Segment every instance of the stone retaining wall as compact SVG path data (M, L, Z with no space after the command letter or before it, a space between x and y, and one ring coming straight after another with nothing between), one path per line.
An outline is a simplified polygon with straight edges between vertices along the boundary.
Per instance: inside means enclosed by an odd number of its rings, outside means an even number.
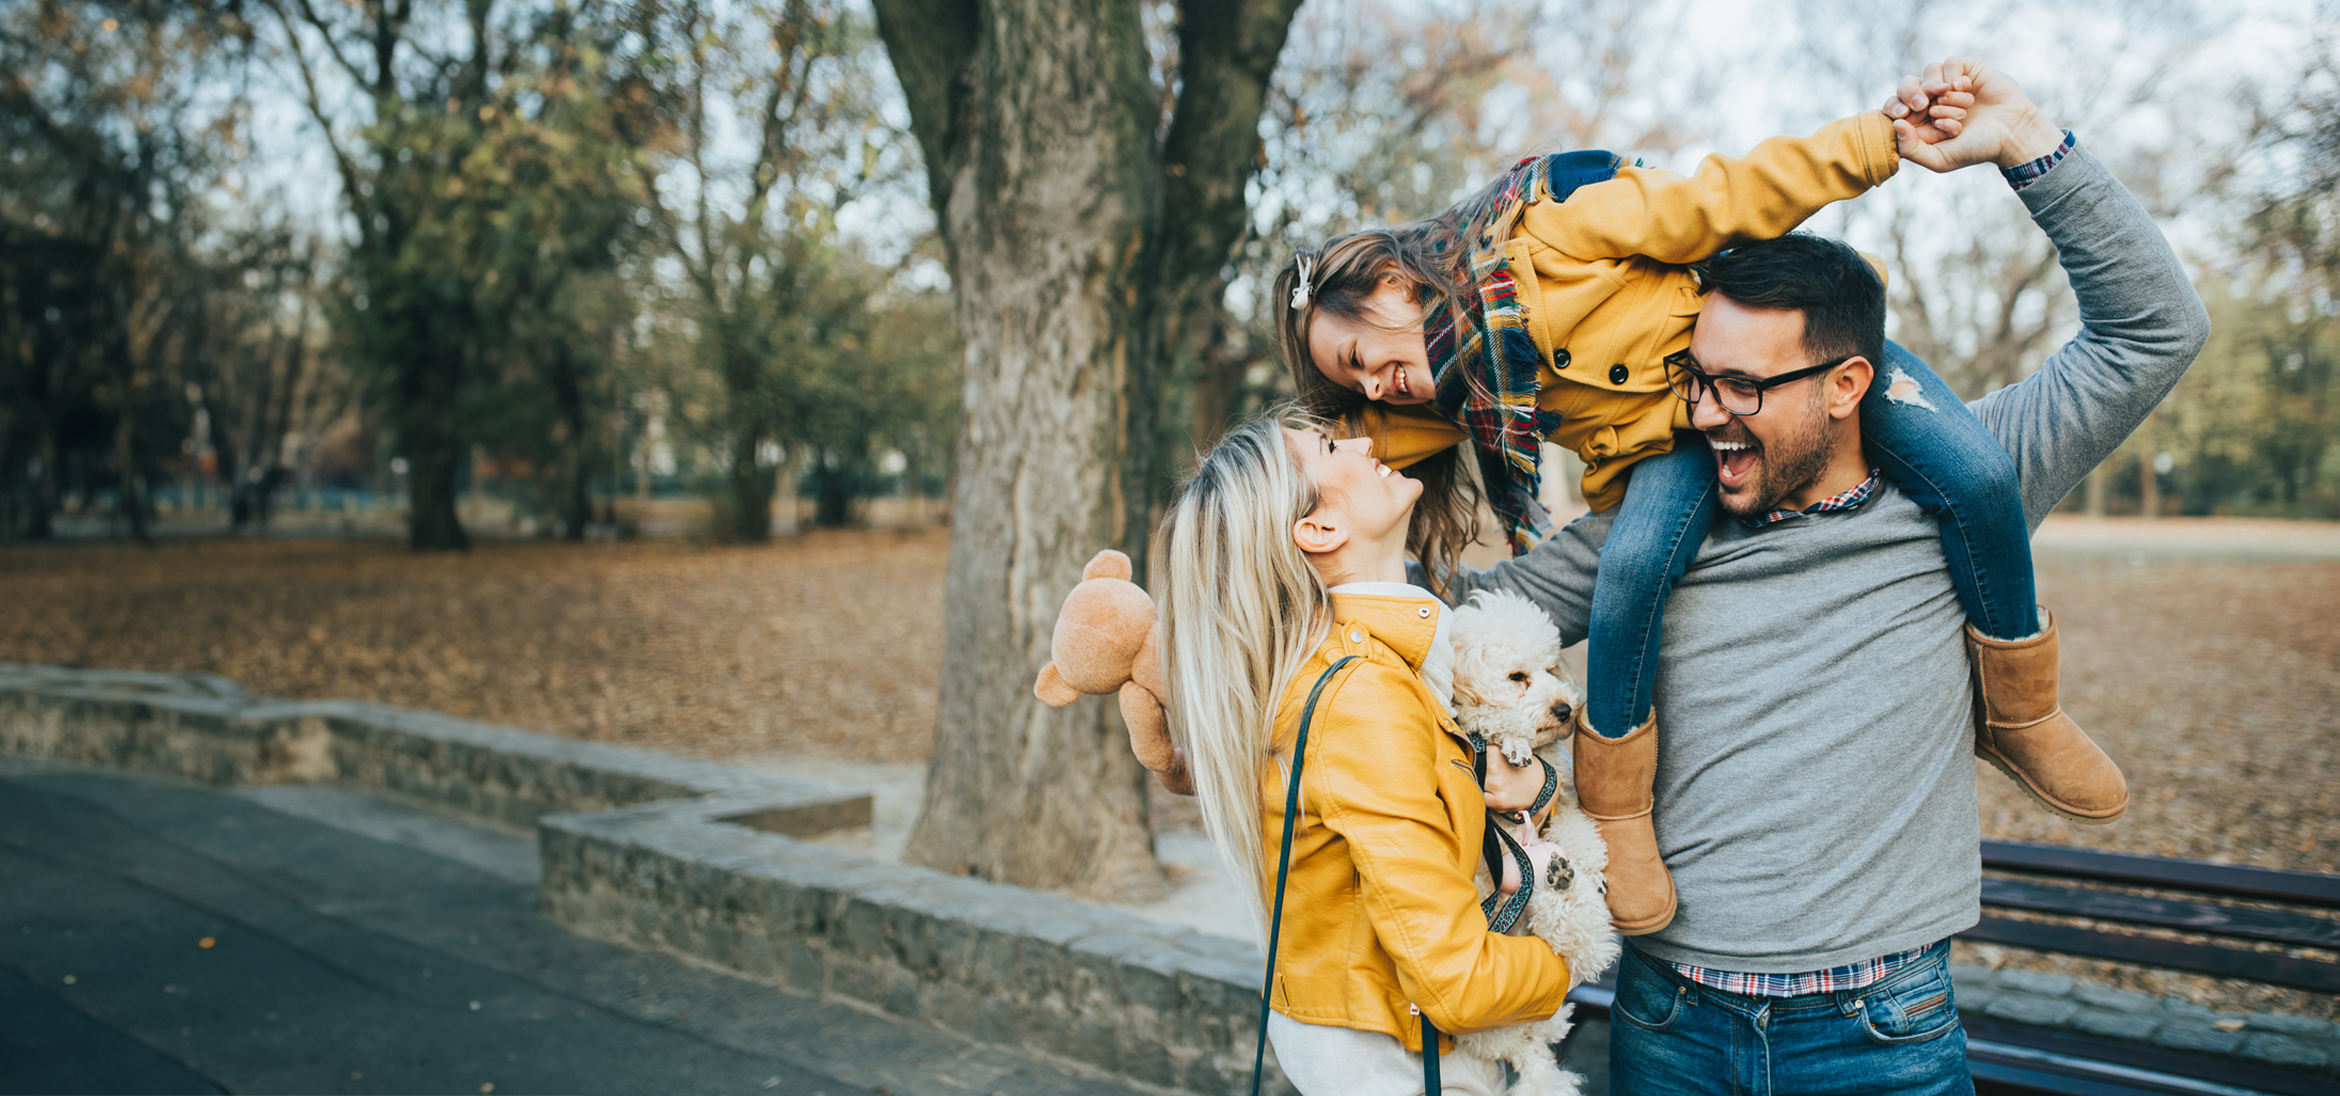
M555 920L593 935L686 954L788 989L848 998L892 1014L1153 1087L1201 1094L1246 1090L1260 1002L1261 956L1253 945L1135 919L1127 912L966 877L878 861L721 822L740 805L711 799L539 819L543 907Z

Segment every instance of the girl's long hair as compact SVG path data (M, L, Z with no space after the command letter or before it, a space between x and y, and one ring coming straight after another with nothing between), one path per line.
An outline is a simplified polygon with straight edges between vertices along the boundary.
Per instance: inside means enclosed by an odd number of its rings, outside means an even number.
M1280 267L1270 300L1280 354L1286 365L1300 409L1311 417L1340 424L1345 434L1361 434L1365 397L1331 381L1316 367L1308 351L1309 328L1316 315L1324 312L1353 322L1379 323L1365 303L1386 276L1397 277L1429 322L1461 302L1466 308L1478 295L1463 271L1467 244L1494 213L1494 197L1504 180L1499 180L1439 217L1334 237L1315 250L1299 249ZM1404 470L1424 486L1408 530L1408 551L1422 563L1432 589L1443 594L1463 551L1479 538L1481 494L1470 442L1464 442L1422 460ZM1309 295L1302 307L1289 308L1303 259L1310 263Z
M1175 739L1186 751L1207 831L1246 886L1254 913L1263 913L1267 872L1263 849L1262 768L1272 756L1275 712L1294 677L1317 649L1330 619L1328 588L1293 539L1294 525L1318 506L1318 491L1287 443L1284 427L1313 425L1281 414L1254 420L1228 432L1179 488L1156 536L1154 582L1162 622L1169 719Z

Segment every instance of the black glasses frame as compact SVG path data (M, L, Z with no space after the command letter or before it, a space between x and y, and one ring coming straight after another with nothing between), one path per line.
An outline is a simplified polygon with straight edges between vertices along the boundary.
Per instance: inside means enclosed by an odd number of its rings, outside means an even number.
M1715 377L1696 368L1687 349L1667 356L1662 363L1668 368L1669 388L1693 410L1708 390L1714 391L1717 405L1728 414L1744 417L1760 413L1764 395L1769 389L1819 374L1842 365L1860 355L1856 354L1765 378L1731 377ZM1744 411L1734 408L1724 397L1720 382L1752 387L1756 406Z

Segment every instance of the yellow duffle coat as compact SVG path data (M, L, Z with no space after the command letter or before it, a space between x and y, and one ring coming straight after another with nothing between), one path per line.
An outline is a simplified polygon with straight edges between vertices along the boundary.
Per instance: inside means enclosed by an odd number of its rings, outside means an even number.
M1670 451L1675 430L1689 428L1686 410L1670 393L1663 359L1687 347L1702 300L1689 265L1740 243L1785 235L1829 203L1857 196L1893 176L1900 162L1890 122L1881 111L1868 111L1832 123L1810 136L1767 139L1744 158L1708 156L1690 177L1639 167L1621 168L1614 179L1580 187L1562 203L1540 195L1522 210L1506 251L1513 270L1536 275L1517 279L1528 326L1542 360L1538 407L1562 416L1546 440L1577 453L1584 463L1583 494L1592 510L1607 510L1623 500L1626 470L1637 459ZM1399 469L1469 438L1466 432L1428 407L1369 404L1362 423L1383 462Z

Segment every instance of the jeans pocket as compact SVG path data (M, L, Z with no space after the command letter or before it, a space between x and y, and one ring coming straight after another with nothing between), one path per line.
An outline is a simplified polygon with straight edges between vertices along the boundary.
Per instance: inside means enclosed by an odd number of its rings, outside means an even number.
M1958 1019L1953 986L1945 963L1939 961L1920 973L1864 995L1855 1001L1855 1014L1868 1038L1880 1044L1903 1044L1923 1042L1941 1037L1956 1027Z
M1661 1033L1673 1026L1686 1006L1686 990L1648 969L1647 962L1628 949L1620 968L1616 991L1611 1008L1611 1015L1644 1030Z

